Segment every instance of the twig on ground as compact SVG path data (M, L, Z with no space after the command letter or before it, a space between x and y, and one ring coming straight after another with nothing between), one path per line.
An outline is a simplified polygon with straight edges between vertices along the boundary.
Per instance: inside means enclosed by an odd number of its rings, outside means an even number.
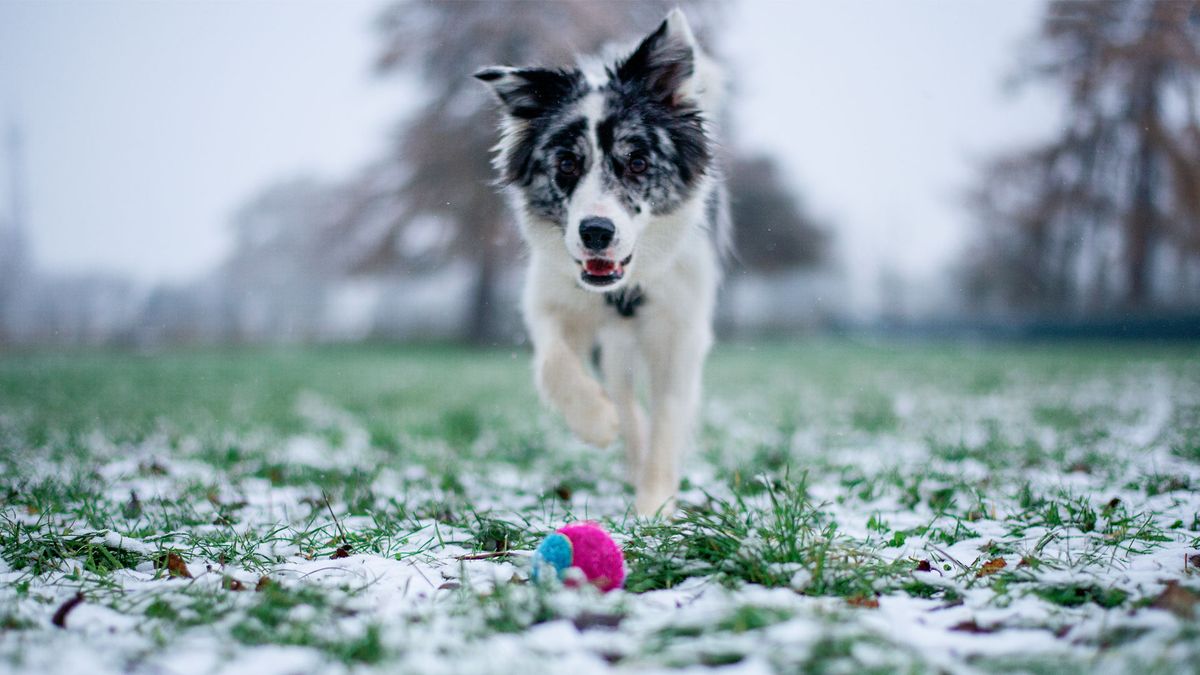
M60 628L66 629L66 619L68 614L79 605L83 603L84 599L82 592L77 592L74 596L62 604L55 612L52 618L52 624Z
M455 560L466 561L483 560L504 557L510 557L514 555L513 551L495 551L493 552L487 552L467 554L456 556Z

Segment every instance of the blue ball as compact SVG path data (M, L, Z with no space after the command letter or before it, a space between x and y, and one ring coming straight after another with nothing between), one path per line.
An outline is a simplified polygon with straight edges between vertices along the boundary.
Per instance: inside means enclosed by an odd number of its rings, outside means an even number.
M531 578L535 582L539 581L541 567L551 567L560 578L565 570L571 566L573 559L573 547L571 541L565 535L556 532L547 536L535 551L533 556Z

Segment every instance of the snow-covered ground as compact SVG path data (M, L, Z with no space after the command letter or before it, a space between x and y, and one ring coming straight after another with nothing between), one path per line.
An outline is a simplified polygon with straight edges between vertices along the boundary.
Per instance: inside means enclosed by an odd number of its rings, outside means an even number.
M966 349L821 344L730 348L713 358L700 447L689 460L681 514L667 522L632 518L616 450L592 451L578 444L532 399L525 354L362 350L143 358L89 356L0 361L0 669L14 672L295 673L366 671L448 673L732 672L1182 672L1200 664L1200 360L1195 349L1128 347ZM628 589L607 594L527 582L529 553L546 532L577 518L607 525L627 552Z

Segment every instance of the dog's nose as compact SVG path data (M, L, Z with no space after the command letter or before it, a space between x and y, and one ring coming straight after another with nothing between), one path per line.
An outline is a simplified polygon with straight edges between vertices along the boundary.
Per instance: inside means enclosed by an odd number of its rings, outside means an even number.
M595 251L603 250L609 246L615 234L615 227L611 219L600 217L589 217L583 219L580 224L580 234L583 244L588 250Z

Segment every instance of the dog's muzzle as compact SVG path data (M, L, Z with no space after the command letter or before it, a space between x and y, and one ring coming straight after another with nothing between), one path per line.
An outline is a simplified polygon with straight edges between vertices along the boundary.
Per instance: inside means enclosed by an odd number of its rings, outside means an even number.
M615 235L616 229L611 219L600 217L589 217L582 220L579 227L581 241L587 250L599 252L609 247Z

